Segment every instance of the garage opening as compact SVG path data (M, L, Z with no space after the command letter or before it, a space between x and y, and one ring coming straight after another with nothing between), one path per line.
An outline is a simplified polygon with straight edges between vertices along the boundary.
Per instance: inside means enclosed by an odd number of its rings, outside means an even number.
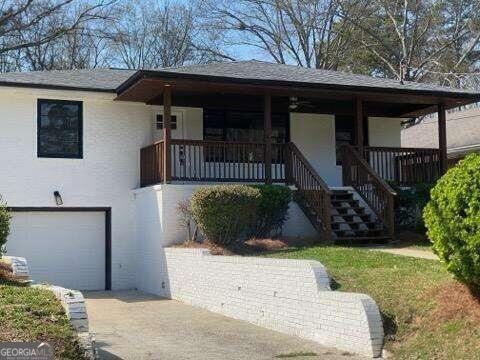
M12 212L11 232L7 241L7 255L26 257L28 261L32 279L39 284L43 282L79 290L111 290L111 208L10 208Z

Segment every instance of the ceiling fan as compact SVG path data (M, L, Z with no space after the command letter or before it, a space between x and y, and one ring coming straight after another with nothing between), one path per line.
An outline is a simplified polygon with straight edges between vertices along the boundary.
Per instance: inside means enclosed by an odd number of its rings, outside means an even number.
M314 107L316 106L309 101L305 100L302 101L297 98L299 97L291 96L289 100L290 100L289 107L290 110L294 110L300 107L300 106L305 107Z

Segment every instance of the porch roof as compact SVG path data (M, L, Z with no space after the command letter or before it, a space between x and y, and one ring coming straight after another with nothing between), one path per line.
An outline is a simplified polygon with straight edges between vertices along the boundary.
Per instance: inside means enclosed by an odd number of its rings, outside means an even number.
M183 106L198 106L198 97L201 93L206 103L225 94L240 94L247 97L269 93L277 97L284 97L286 102L290 96L301 97L302 102L310 101L311 112L324 112L331 113L344 112L353 99L360 98L365 102L366 111L373 116L385 116L406 117L422 115L436 111L438 103L443 103L450 108L472 103L480 100L480 93L471 91L423 83L409 82L400 83L400 81L341 72L306 68L295 66L253 60L245 61L205 64L155 70L139 70L117 88L117 100L145 102L151 104L161 104L163 87L168 84L172 86L174 91L174 102L178 98ZM205 94L210 94L212 99L205 98ZM245 104L252 101L241 101Z
M337 71L314 69L291 65L273 63L255 60L215 63L148 70L139 70L126 81L117 88L117 92L121 93L139 79L160 77L199 80L225 81L229 82L264 85L307 86L316 86L338 88L342 87L371 90L379 89L383 90L387 89L441 95L456 95L470 97L480 97L479 93L462 89L439 86L432 84L407 81L402 84L399 80L361 75Z

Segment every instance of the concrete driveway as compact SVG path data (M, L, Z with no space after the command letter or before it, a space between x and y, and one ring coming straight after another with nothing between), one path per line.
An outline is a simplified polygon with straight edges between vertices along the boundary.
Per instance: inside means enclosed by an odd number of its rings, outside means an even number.
M231 319L208 311L186 305L180 302L147 295L134 291L124 292L85 292L91 332L95 334L97 346L101 359L154 359L171 360L192 359L199 360L230 359L234 360L275 359L287 358L294 359L350 360L360 358L350 354L319 346L315 343L261 328L245 322Z

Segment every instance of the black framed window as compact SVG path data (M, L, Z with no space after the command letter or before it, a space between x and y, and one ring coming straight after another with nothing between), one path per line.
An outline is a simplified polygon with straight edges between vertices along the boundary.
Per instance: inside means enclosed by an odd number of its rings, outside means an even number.
M163 129L164 125L163 118L163 114L157 114L156 117L156 128L160 130L161 129ZM176 130L177 128L177 116L175 115L171 115L171 121L170 126L171 130Z
M83 153L82 133L83 119L83 113L82 102L74 101L39 99L37 102L37 153L38 157L53 158L83 158Z
M264 141L263 137L264 133L264 117L262 112L249 112L211 109L204 109L203 119L204 127L204 140L243 142L256 142L260 143ZM272 123L272 142L281 144L289 142L289 113L273 113L271 117Z
M204 131L204 139L214 141L243 142L260 143L264 143L264 117L263 112L255 112L209 109L204 109L203 117ZM274 113L271 115L272 127L272 143L277 144L283 144L289 141L289 113ZM240 160L235 158L235 154L227 152L213 156L210 154L205 154L206 161L230 161L235 162ZM277 163L283 161L283 157L274 151L272 155L272 162ZM261 158L264 154L253 154L250 156Z

